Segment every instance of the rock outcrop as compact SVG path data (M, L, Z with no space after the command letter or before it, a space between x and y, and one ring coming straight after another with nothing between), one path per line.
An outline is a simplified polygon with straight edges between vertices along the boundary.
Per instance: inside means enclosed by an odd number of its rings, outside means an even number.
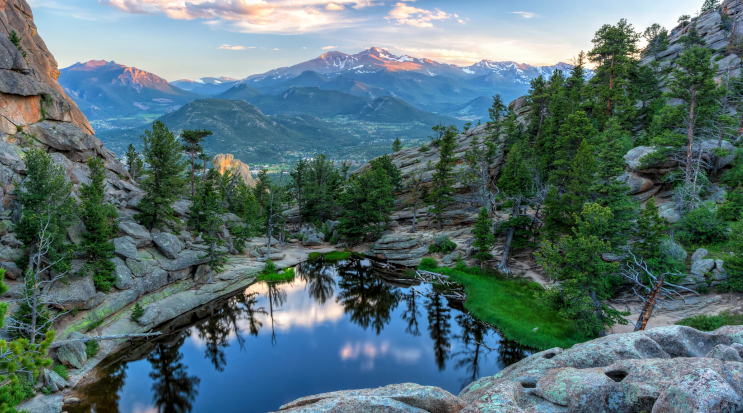
M255 187L256 183L252 176L249 166L241 161L234 158L234 155L230 154L218 154L213 159L214 167L219 169L220 174L224 174L227 170L233 173L238 174L249 187Z
M531 412L609 412L621 413L648 412L743 412L743 326L727 326L710 333L702 332L684 326L671 326L629 334L613 335L576 345L568 350L556 348L537 353L506 368L494 376L482 378L466 387L458 396L459 402L440 389L404 384L375 389L335 392L302 398L281 407L280 412L294 412L309 413L354 411L491 413L496 412L522 413Z

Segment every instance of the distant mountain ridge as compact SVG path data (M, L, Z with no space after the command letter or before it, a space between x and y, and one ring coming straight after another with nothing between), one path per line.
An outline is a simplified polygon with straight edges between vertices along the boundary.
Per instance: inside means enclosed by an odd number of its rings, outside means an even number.
M222 76L220 77L205 77L193 80L187 79L180 79L169 83L184 90L185 90L204 95L212 95L221 93L231 88L237 83L238 80L230 77Z

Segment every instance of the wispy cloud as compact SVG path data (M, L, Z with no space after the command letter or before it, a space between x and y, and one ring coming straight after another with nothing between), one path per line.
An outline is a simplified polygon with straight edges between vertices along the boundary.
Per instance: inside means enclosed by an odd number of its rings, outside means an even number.
M336 48L338 47L336 46L326 46L321 48L323 50L337 49Z
M385 18L389 20L395 20L397 25L408 25L416 27L433 27L432 20L443 20L448 19L453 16L435 8L434 11L427 10L410 6L402 2L400 2L395 4L393 8Z
M234 46L226 44L220 45L218 49L229 50L246 50L247 48L243 46ZM249 47L252 48L256 48L254 47Z
M517 11L513 12L512 13L512 14L516 14L521 16L527 19L536 18L534 17L539 17L539 15L535 13L531 12Z
M345 26L353 23L336 12L345 10L347 6L359 9L377 4L364 0L336 0L332 2L325 0L126 0L99 0L99 3L127 13L138 14L162 14L171 19L191 20L198 19L207 20L211 27L221 27L240 32L285 33L305 32L327 27L332 25Z

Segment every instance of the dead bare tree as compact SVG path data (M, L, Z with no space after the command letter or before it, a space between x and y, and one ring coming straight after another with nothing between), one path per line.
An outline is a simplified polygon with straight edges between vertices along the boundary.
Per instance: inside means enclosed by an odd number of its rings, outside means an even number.
M644 304L639 310L639 316L637 322L628 321L635 326L635 331L641 331L645 329L650 318L656 306L661 307L666 306L670 303L679 299L685 301L682 291L697 294L697 292L691 289L670 283L666 280L670 276L681 276L681 272L667 272L656 275L652 269L650 269L646 261L632 253L631 251L627 251L633 260L619 272L627 280L631 281L634 285L632 288L634 295ZM614 300L618 302L629 300Z
M413 212L411 233L416 233L417 231L416 226L418 210L418 206L424 195L425 189L423 185L424 175L426 171L425 169L417 169L411 173L410 179L408 184L410 197L410 201L413 205Z

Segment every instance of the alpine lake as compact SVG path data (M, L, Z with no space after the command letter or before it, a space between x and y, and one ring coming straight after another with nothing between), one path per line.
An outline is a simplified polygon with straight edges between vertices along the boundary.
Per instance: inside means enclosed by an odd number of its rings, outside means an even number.
M259 282L238 293L203 306L159 327L163 335L154 340L140 342L106 358L96 369L97 381L77 388L74 393L83 402L64 407L69 413L242 412L275 412L282 405L304 396L339 390L369 388L408 382L440 387L456 395L467 385L481 377L492 375L531 354L532 350L504 338L497 332L468 314L460 301L429 284L402 279L373 261L355 258L333 262L318 258L297 265L294 281L279 283Z

